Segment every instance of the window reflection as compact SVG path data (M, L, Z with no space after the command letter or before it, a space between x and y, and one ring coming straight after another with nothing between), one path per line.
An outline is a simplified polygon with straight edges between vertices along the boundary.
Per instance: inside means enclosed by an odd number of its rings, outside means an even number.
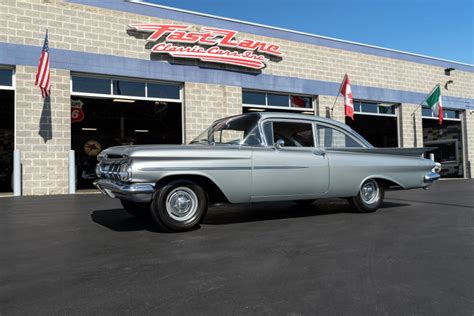
M147 86L147 91L148 97L155 98L176 99L180 99L180 88L178 85L164 84L152 83L148 83Z
M113 80L113 93L116 95L134 96L145 97L145 83L143 82L126 81L120 80Z
M9 69L0 69L0 86L12 86L12 79L13 71Z

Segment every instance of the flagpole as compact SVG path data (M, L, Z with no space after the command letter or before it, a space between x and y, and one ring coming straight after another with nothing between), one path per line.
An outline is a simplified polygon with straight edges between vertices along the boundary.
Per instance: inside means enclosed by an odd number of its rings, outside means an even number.
M335 106L339 96L341 92L342 86L344 82L347 75L348 74L345 74L343 80L340 85L340 87L337 94L333 104L331 108L330 107L331 117L333 116L333 110Z
M430 96L434 90L438 87L440 87L440 83L436 84L434 88L427 94L422 102L422 103L420 103L416 109L410 114L413 116L415 116L415 114L418 110L421 106L422 108L423 103L427 100L427 96Z

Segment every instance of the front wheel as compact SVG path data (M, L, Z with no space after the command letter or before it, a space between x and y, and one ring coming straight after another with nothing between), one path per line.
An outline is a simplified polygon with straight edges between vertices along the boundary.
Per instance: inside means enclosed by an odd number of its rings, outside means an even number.
M355 207L358 212L365 213L370 212L374 212L380 207L383 202L385 190L385 188L379 184L376 180L372 179L368 179L362 184L360 189L358 195L349 199L350 204Z
M188 230L197 225L204 216L207 211L208 205L208 200L207 195L202 187L190 180L177 180L169 183L154 193L150 209L154 220L161 229L168 231L183 231Z

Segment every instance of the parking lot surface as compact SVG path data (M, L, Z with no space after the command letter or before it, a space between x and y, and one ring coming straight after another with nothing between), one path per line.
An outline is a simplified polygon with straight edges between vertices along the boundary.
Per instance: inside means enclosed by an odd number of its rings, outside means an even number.
M182 233L161 233L146 221L136 219L121 209L119 202L96 194L82 195L14 198L0 198L0 315L105 314L199 314L216 315L239 314L296 315L472 315L474 311L474 180L448 180L438 182L429 190L395 191L387 193L385 203L376 213L364 214L353 213L345 200L320 200L310 207L299 207L292 202L212 207L198 230Z

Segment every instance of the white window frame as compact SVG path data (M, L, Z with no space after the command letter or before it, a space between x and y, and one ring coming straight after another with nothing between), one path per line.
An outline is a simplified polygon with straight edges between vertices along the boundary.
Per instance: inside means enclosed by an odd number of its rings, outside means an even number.
M354 114L363 115L378 116L393 117L397 117L397 109L399 105L398 103L387 102L368 100L364 100L356 99L358 100L354 100ZM373 113L360 111L356 111L355 104L356 102L361 103L370 103L376 105L377 105L377 109L377 113ZM380 113L379 104L382 103L390 104L395 107L394 108L394 114L392 114ZM362 104L359 104L361 108L362 108Z
M16 72L14 67L12 67L4 66L0 65L0 69L5 70L11 70L12 72L12 85L10 86L0 85L0 90L9 90L14 91L16 88Z
M300 112L315 112L315 96L295 93L282 92L270 91L259 90L247 89L242 89L242 97L244 92L262 93L265 94L265 105L257 104L252 104L242 103L242 106L246 108L271 109ZM274 94L286 96L289 96L288 100L288 107L278 106L272 106L268 105L268 94ZM311 102L311 108L303 108L291 107L291 96L298 96L303 97L310 98Z
M444 108L443 106L443 110L455 111L459 113L459 118L450 118L443 116L443 120L450 121L461 121L462 111L462 110L450 108ZM434 116L434 114L430 109L431 113L431 116L425 116L422 114L422 119L428 119L436 120L440 119L436 116ZM422 105L422 112L423 114L423 108L428 109L430 108L424 107ZM443 114L448 114L446 113L445 113Z
M114 76L98 75L92 74L76 73L72 73L70 77L70 90L71 96L95 97L96 98L106 98L111 99L111 98L131 100L156 101L179 103L183 102L183 83L161 81L157 80L152 80L133 78ZM110 94L103 94L83 92L77 92L73 91L73 82L72 80L73 76L95 79L105 79L110 80ZM145 83L145 97L137 96L119 95L113 93L113 80L120 80L127 81ZM159 98L152 97L148 97L148 83L153 84L163 84L174 85L179 86L179 99Z

